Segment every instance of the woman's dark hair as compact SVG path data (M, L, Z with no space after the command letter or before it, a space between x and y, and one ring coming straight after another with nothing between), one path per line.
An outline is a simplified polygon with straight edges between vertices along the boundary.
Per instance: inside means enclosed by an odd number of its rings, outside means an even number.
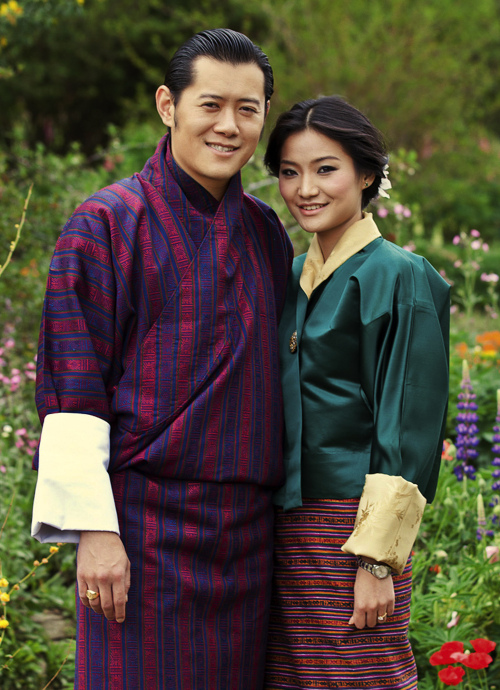
M315 100L311 99L296 104L288 111L280 115L270 136L264 159L265 165L271 174L278 177L279 173L282 147L289 136L307 129L311 129L339 143L347 154L352 158L356 172L360 175L373 173L375 178L372 184L362 192L362 208L366 207L377 195L381 180L384 175L384 167L388 160L383 136L362 113L339 96L328 96Z
M230 29L221 28L203 31L188 39L174 54L168 66L165 78L165 84L169 89L176 105L184 89L190 86L193 80L193 62L199 57L208 57L234 65L252 63L256 64L262 71L264 76L264 90L266 102L270 100L274 89L274 79L272 69L266 54L245 35Z

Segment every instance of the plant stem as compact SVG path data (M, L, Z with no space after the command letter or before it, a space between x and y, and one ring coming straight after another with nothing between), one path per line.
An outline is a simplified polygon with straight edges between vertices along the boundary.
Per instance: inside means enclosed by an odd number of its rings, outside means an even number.
M16 490L14 490L12 496L7 512L7 514L5 518L1 528L0 529L0 539L1 539L3 532L10 514L12 508L16 493Z
M6 260L2 267L0 265L0 278L11 260L14 252L18 244L26 217L27 210L33 187L33 182L29 188L27 196L24 203L23 211L21 217L20 222L17 226L17 231L15 239L11 242L8 255Z

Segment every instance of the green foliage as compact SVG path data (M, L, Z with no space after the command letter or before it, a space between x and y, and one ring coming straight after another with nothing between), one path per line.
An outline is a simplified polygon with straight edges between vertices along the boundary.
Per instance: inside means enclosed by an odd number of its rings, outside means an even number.
M190 36L203 29L224 26L249 33L258 41L269 31L269 21L256 0L249 0L243 5L237 0L176 0L166 3L161 0L148 0L138 3L133 0L95 0L84 5L74 0L20 0L24 11L9 29L8 44L0 53L0 63L13 77L3 82L0 97L0 129L6 144L13 125L21 119L25 121L30 142L41 141L58 150L66 149L73 141L79 141L88 155L105 142L108 122L123 127L128 119L150 119L155 116L154 95L157 86L163 82L166 64L176 48Z
M453 463L444 459L437 494L433 504L427 506L417 540L414 547L412 609L410 628L410 638L419 671L419 688L435 688L437 684L437 669L430 665L429 658L445 642L455 640L464 641L484 637L498 642L500 638L500 617L498 606L500 595L500 562L491 562L486 555L485 546L489 543L500 544L498 530L495 539L477 540L476 533L478 527L477 498L480 491L484 496L487 510L491 512L488 501L492 497L490 471L484 470L481 477L475 481L458 482L452 470ZM488 683L500 682L500 657L488 669ZM449 625L458 618L454 625Z

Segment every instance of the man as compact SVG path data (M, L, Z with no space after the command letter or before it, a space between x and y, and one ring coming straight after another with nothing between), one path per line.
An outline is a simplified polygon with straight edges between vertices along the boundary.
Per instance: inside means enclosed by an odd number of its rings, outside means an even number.
M262 685L272 558L272 492L282 482L280 389L277 354L277 329L292 252L289 240L271 208L243 193L239 171L256 150L273 90L273 74L266 56L245 36L224 28L198 33L176 52L156 96L158 112L171 133L163 138L142 172L98 192L77 209L63 230L52 261L42 319L38 365L37 400L42 426L32 532L40 541L79 541L78 564L76 688L103 688L256 689Z

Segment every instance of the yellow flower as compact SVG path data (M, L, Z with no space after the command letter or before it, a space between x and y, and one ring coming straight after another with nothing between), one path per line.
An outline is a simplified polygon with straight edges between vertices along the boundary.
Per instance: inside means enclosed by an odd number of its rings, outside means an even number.
M13 587L13 590L17 590L16 591L20 589L20 588L19 584L15 584Z
M7 587L9 583L7 579L2 577L0 580L0 587L4 588Z
M79 5L83 5L85 1L86 0L77 0L77 2Z
M9 0L8 7L11 12L19 15L23 13L22 9L16 1L17 0Z
M58 552L59 550L60 549L56 546L51 546L49 550L51 554L54 554Z
M0 595L0 601L5 604L6 602L7 604L10 600L10 596L8 593L4 592L3 591Z
M10 622L4 619L0 619L0 629L4 629L8 627Z
M40 565L40 561L36 560L34 560L33 564L36 568L37 567Z
M6 37L2 36L1 38L0 36L0 47L5 47L8 45L8 41Z

